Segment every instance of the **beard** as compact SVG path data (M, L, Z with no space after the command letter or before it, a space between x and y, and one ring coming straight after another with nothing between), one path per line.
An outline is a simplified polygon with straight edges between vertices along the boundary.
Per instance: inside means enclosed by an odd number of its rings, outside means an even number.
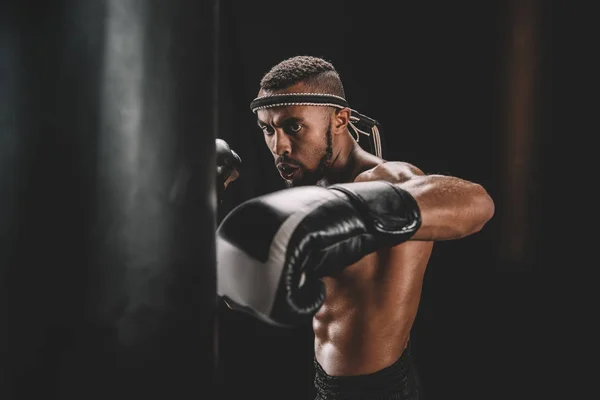
M331 128L328 128L325 135L325 150L316 169L312 171L308 170L302 165L300 165L302 172L302 178L295 180L285 181L288 188L302 186L306 186L317 185L325 176L326 172L330 165L333 157L332 140Z

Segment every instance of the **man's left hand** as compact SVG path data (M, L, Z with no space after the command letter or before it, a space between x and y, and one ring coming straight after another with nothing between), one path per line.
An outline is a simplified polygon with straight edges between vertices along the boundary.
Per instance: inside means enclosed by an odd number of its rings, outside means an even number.
M217 164L216 171L218 203L221 204L223 194L229 184L238 179L240 172L239 172L242 162L239 156L229 145L225 140L217 138L216 141L216 160Z

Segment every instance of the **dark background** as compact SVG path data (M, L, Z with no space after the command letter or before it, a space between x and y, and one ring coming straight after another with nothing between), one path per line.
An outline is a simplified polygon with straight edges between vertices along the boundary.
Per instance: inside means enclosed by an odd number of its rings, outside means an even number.
M230 187L229 198L220 210L220 217L242 200L284 187L247 105L257 95L259 80L268 69L284 58L302 54L320 56L332 62L340 72L350 106L381 122L385 159L411 162L426 172L452 175L483 184L496 203L496 215L479 234L457 241L437 243L425 277L421 303L412 336L427 399L537 398L551 386L542 370L546 364L541 326L547 312L540 297L539 286L547 260L540 250L550 243L541 220L541 200L549 188L543 172L549 160L551 67L551 11L550 2L518 1L452 2L347 2L305 1L284 6L284 2L220 2L221 78L220 104L222 111L218 135L228 141L243 159L242 177ZM314 394L312 387L312 334L309 327L288 331L272 328L224 309L221 315L221 352L223 392L226 397L240 390L268 398L311 398Z

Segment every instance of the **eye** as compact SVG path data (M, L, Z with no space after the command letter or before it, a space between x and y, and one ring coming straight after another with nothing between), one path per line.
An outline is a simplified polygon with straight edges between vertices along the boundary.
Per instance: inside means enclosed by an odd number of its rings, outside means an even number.
M303 127L301 124L296 123L292 123L287 126L287 130L291 133L295 134L299 132Z
M265 126L261 126L260 128L263 132L265 135L269 136L273 135L274 131L270 126L266 125Z

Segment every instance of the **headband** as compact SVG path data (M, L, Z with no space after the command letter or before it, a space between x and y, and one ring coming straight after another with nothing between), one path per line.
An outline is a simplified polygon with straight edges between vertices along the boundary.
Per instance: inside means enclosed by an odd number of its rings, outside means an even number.
M377 121L350 108L346 100L342 97L330 94L316 93L283 93L258 97L253 100L250 105L250 109L254 113L262 109L284 106L330 106L340 109L349 108L351 112L349 126L350 130L354 132L356 142L359 144L360 134L367 136L371 139L370 148L371 153L381 158L382 156L381 140ZM370 129L371 133L361 130L357 125Z

